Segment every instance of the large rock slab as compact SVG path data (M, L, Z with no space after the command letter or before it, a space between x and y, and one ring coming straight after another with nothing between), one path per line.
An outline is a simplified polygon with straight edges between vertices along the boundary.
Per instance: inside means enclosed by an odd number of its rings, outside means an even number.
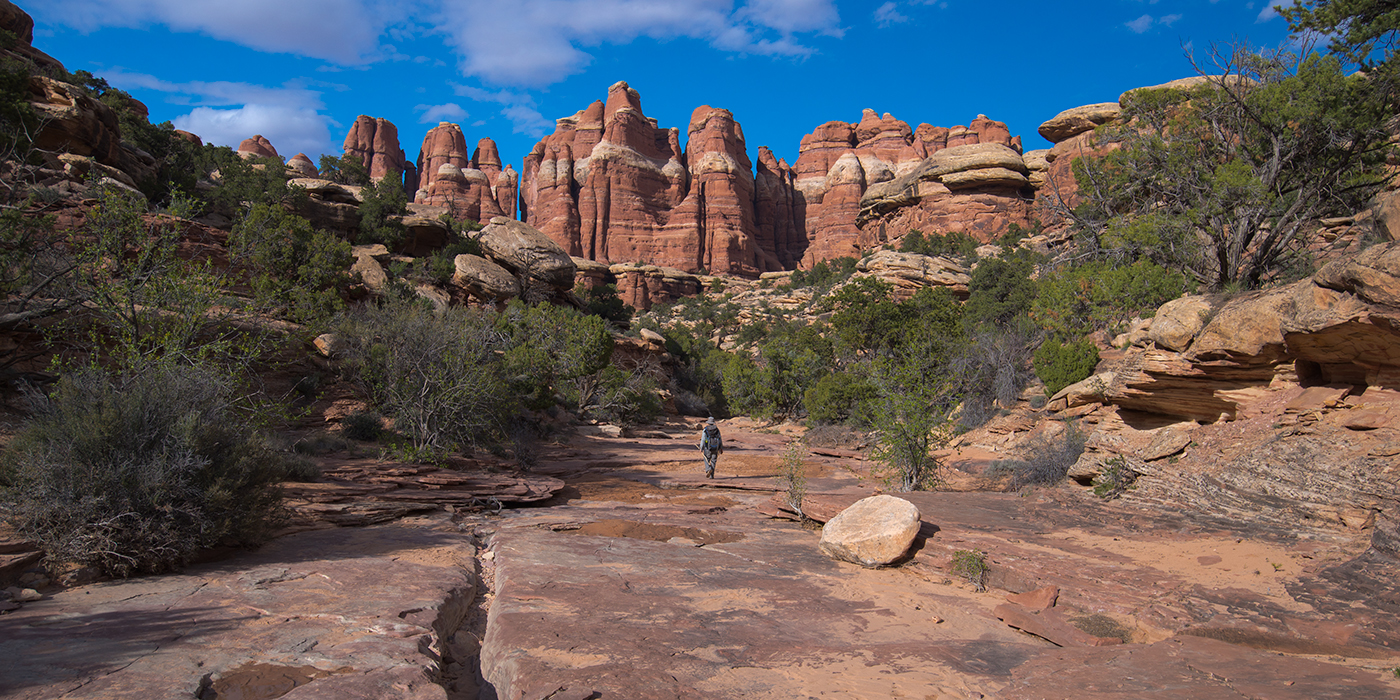
M1038 132L1049 141L1056 144L1078 135L1092 130L1099 125L1115 120L1121 115L1121 108L1118 102L1108 102L1076 107L1063 111L1040 125Z
M920 289L939 286L950 288L958 298L966 298L970 281L969 269L946 257L936 257L910 253L904 253L882 249L857 264L857 271L871 274L892 285L897 298L906 299L915 295Z
M306 531L275 540L256 552L217 563L192 567L179 574L110 582L62 590L0 618L0 687L7 698L192 698L227 678L235 681L258 663L302 680L290 698L382 698L400 700L446 700L446 692L434 682L447 639L459 628L477 585L470 568L474 549L469 534L405 525Z
M504 268L482 257L469 254L461 254L454 258L455 271L451 283L467 290L473 296L492 301L502 301L517 297L521 294L520 282Z
M492 218L488 225L480 231L478 239L484 252L488 258L519 276L545 284L556 289L567 290L572 288L576 269L570 256L556 243L538 230L526 223L502 217Z
M857 502L826 523L819 546L823 552L834 558L868 567L888 565L898 560L907 553L919 531L920 519L918 508L908 501L888 495L871 496Z
M1205 326L1212 312L1212 304L1204 296L1186 296L1166 303L1158 309L1148 330L1149 338L1159 347L1178 352L1184 352Z

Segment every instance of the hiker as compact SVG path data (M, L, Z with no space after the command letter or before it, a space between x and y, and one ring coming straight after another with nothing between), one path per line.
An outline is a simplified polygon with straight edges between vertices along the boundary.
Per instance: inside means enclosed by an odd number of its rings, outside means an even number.
M699 447L704 457L706 466L706 478L713 478L718 457L723 451L723 446L721 434L714 418L710 416L703 430Z

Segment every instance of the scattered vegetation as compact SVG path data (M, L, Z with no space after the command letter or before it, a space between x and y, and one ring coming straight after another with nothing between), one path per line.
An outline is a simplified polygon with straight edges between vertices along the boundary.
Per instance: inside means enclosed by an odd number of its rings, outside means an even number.
M784 488L784 503L797 514L800 520L807 520L803 508L806 492L806 477L803 462L807 452L806 444L801 440L793 440L789 444L781 457L779 478Z
M1125 457L1119 455L1105 461L1101 473L1093 479L1093 491L1096 496L1105 500L1117 498L1133 487L1139 475L1128 463Z
M976 591L983 593L986 589L986 578L988 571L985 553L974 550L956 550L953 554L950 567L950 573L971 583Z
M48 395L30 391L33 418L6 450L5 496L9 520L22 535L35 539L51 558L95 566L114 577L170 570L188 561L198 550L218 544L245 545L261 542L281 518L277 484L296 471L296 462L268 448L234 406L235 387L232 379L209 368L156 362L141 368L112 373L91 365L65 374Z
M1042 433L1023 442L1019 448L1020 460L1015 466L1008 489L1014 491L1030 486L1053 486L1061 481L1083 452L1086 438L1074 423L1068 421L1057 434L1049 435Z

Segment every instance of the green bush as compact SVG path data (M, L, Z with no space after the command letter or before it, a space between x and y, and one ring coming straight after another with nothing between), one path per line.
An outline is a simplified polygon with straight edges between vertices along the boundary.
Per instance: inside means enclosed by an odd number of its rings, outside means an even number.
M978 592L985 591L988 568L986 562L986 555L980 551L972 550L956 550L953 555L950 566L950 573L966 580L973 585Z
M34 416L6 451L13 473L5 495L9 519L19 533L38 542L50 558L93 565L114 576L171 570L188 561L198 550L219 544L248 545L263 541L281 518L278 484L296 467L261 441L230 404L235 389L227 378L202 368L152 364L143 370L114 375L91 366L63 377L49 396L33 395Z
M608 284L601 287L591 287L580 283L574 290L574 294L584 303L584 313L599 317L611 323L621 327L627 327L630 323L635 312L634 308L624 302L619 295L615 284Z
M837 371L826 375L819 379L805 392L803 402L810 419L819 423L830 423L845 422L852 419L858 419L861 406L876 396L876 389L862 378L846 372Z
M378 439L383 430L383 419L378 413L370 411L356 411L345 416L341 423L341 430L345 437L354 440L365 442L372 442Z
M380 243L391 249L396 248L403 238L405 231L402 222L392 217L407 213L408 198L401 184L390 178L384 178L369 185L364 186L362 190L362 201L359 208L360 216L359 232L356 241L361 244Z
M368 396L372 405L393 419L397 430L407 436L415 449L451 450L497 444L504 437L507 424L518 408L517 394L511 389L500 354L509 349L508 340L495 328L496 314L453 306L436 313L428 306L411 300L390 300L383 305L361 308L342 318L336 332L345 342L343 368Z
M980 245L978 241L967 234L960 232L951 232L947 234L930 233L926 235L918 230L912 230L901 239L899 248L900 252L913 253L931 256L944 256L956 258L969 262L976 259L976 250Z
M1054 339L1045 342L1035 351L1033 362L1036 375L1045 385L1046 396L1051 396L1068 386L1091 376L1099 360L1098 348L1092 341L1085 339L1065 345Z
M1115 265L1105 261L1093 261L1077 266L1060 268L1043 275L1036 283L1036 293L1031 308L1031 315L1036 325L1060 337L1078 337L1153 311L1166 302L1194 289L1193 285L1183 273L1163 267L1147 260L1140 260L1130 265Z
M248 269L250 285L262 306L283 309L289 317L304 323L326 320L345 307L340 291L347 281L346 272L354 260L349 243L327 232L313 229L307 220L289 212L281 206L257 203L238 219L230 233L228 245L231 258Z

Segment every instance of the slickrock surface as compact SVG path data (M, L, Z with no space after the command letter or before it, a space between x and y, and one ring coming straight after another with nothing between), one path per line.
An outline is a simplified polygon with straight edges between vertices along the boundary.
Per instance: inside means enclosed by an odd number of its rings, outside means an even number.
M977 492L896 494L923 514L910 559L896 568L870 569L830 559L818 550L819 533L782 509L779 456L801 429L722 421L727 446L715 480L705 480L696 444L698 422L622 432L598 426L543 449L529 478L558 479L563 489L532 506L499 510L466 507L364 528L339 528L289 535L260 550L170 576L59 589L0 618L0 652L19 662L0 669L0 687L11 697L174 697L211 689L204 697L657 698L921 697L944 698L1133 698L1148 697L1389 698L1400 692L1391 669L1400 664L1394 560L1369 547L1371 530L1341 528L1307 530L1199 515L1189 503L1164 507L1149 499L1102 502L1072 483L1022 494ZM824 521L878 488L860 449L816 447L805 457L808 517ZM380 474L356 466L363 478L431 492L439 472ZM950 572L958 551L984 553L986 591ZM987 484L953 459L950 488L967 489Z
M447 697L442 687L434 682L444 633L455 634L475 594L472 538L437 520L370 527L322 530L286 536L253 553L190 568L180 574L93 584L59 591L0 618L0 696L8 698L274 698L301 683L287 698L385 698L423 700Z

